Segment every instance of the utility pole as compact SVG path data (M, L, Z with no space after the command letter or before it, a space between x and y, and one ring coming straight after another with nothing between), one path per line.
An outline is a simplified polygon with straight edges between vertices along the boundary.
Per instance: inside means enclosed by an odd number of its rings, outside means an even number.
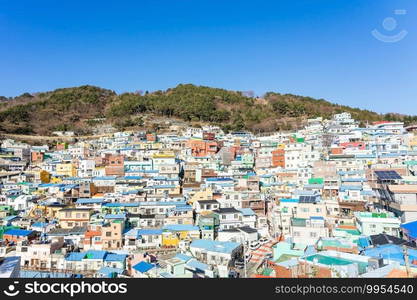
M403 252L405 264L407 276L409 279L411 276L411 272L409 263L409 259L408 250L406 246L404 244L403 246Z
M243 248L243 252L244 268L244 278L247 278L247 269L246 254L246 247L247 241L245 236Z

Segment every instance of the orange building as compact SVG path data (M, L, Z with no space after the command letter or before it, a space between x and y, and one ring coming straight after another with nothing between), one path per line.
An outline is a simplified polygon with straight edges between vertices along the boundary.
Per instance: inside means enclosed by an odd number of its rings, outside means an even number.
M89 229L89 230L85 232L83 242L84 250L95 249L100 249L102 248L102 244L101 237L102 234L100 230L95 230Z
M56 147L57 151L59 151L67 149L67 144L63 142L61 143L57 143Z
M341 147L333 147L335 148L331 148L331 154L336 155L343 154L343 150L345 150Z
M156 142L157 138L156 134L151 133L147 133L149 134L146 134L146 141L151 142Z
M114 175L119 176L124 176L124 156L122 155L114 155L106 154L105 159L104 157L105 172L106 176L110 176Z
M283 149L276 149L271 152L272 154L272 166L275 167L280 167L285 168L285 150Z
M42 162L44 158L44 153L42 152L37 151L33 151L32 153L31 151L31 162L33 163Z
M211 141L195 140L191 140L189 141L188 142L188 147L191 148L191 152L192 156L197 157L203 157L215 154L217 153L219 146L218 142L216 141Z
M315 266L315 265L303 262L299 262L298 264L290 266L286 266L268 261L269 267L275 271L275 276L278 278L332 278L332 272L329 267L321 266Z

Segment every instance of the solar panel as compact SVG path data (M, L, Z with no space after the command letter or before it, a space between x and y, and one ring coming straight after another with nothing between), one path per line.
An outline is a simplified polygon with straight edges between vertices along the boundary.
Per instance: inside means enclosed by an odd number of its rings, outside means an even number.
M316 201L316 197L314 196L300 196L299 198L299 202L302 203L315 203Z
M402 177L395 171L374 171L379 180L391 180L402 179Z

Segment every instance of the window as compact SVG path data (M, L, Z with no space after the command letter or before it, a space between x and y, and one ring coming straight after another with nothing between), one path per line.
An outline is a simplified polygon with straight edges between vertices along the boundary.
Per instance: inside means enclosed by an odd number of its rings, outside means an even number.
M111 232L106 232L106 237L111 237Z

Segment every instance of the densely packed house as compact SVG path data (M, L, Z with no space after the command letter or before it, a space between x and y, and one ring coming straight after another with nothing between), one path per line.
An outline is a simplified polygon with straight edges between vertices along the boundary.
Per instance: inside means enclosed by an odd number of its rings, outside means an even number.
M224 132L216 126L174 128L163 133L145 132L120 132L93 140L37 146L9 139L1 140L0 161L1 192L0 197L0 277L135 277L144 278L213 277L415 277L417 273L417 138L415 127L405 128L401 122L378 122L361 127L348 113L341 113L328 120L320 118L307 120L307 125L299 131L256 135L246 132Z

